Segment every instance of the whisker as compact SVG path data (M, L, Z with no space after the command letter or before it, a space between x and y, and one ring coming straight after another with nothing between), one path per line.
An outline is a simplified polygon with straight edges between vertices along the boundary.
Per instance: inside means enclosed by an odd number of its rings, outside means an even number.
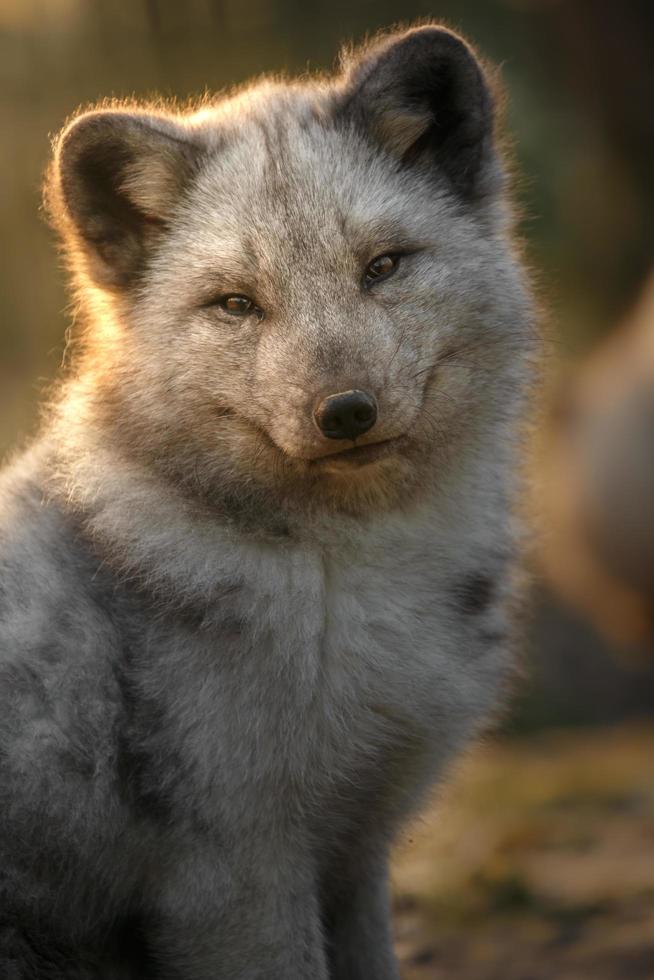
M398 342L393 354L390 359L386 366L386 371L388 372L392 366L403 343L405 339L408 325L405 325L401 332Z
M409 376L407 380L409 381L413 381L435 369L438 362L431 364L417 372Z

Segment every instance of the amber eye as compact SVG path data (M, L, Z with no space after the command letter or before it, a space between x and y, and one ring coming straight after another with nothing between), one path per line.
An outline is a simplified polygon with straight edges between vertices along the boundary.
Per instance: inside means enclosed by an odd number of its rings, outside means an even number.
M219 305L227 312L233 315L241 316L245 316L255 311L255 306L252 300L243 295L229 295L219 299Z
M399 256L390 254L386 254L377 257L368 264L365 273L365 284L369 285L376 281L386 278L395 270L399 263Z

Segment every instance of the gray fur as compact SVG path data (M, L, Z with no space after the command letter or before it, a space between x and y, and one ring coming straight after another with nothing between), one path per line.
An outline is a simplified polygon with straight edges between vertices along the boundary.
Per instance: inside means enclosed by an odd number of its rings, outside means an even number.
M438 28L426 28L384 39L351 56L339 76L298 83L267 81L185 115L141 105L100 110L75 119L58 140L46 196L64 240L88 323L72 374L63 384L37 444L4 472L0 494L0 975L11 980L147 977L210 980L397 980L389 920L386 864L392 837L457 751L488 721L509 675L516 461L535 344L529 299L510 239L511 225L495 148L490 91L469 47ZM396 439L378 461L358 465L318 431L310 411L319 396L352 388L375 392L380 418L361 444ZM406 252L390 279L362 288L363 269L377 254ZM213 301L234 292L251 295L263 314L236 318Z

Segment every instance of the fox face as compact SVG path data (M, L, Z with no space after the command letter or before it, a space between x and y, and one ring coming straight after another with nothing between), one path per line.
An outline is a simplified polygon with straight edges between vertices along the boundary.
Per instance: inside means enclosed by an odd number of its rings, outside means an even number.
M501 171L494 145L492 100L484 74L467 44L443 29L428 27L385 38L351 60L337 76L304 83L263 82L229 99L181 114L132 105L88 112L73 120L57 141L48 194L49 207L68 247L75 273L92 314L80 370L88 397L124 454L140 458L204 499L352 510L391 505L437 480L438 463L497 409L527 346L527 303L507 241Z

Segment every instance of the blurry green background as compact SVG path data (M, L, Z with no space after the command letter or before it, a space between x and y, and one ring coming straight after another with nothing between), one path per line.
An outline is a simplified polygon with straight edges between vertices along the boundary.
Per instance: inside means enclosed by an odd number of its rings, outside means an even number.
M0 273L0 453L7 454L35 431L38 399L61 363L65 333L73 318L53 239L40 213L40 180L49 155L49 138L78 106L111 96L188 96L219 90L266 71L300 71L330 67L341 43L397 23L432 17L464 32L499 69L508 94L507 119L517 164L516 190L528 258L552 332L547 362L556 403L558 387L605 337L612 336L636 299L654 260L654 8L652 0L461 0L436 3L365 0L0 0L0 219L2 230ZM457 828L450 838L425 834L399 863L396 909L405 976L517 980L654 977L654 868L649 857L654 850L654 729L629 727L654 711L654 661L651 643L607 642L586 617L556 597L556 589L541 582L535 589L526 645L527 679L505 723L505 740L462 775L457 804L447 811ZM654 455L654 427L648 451Z

